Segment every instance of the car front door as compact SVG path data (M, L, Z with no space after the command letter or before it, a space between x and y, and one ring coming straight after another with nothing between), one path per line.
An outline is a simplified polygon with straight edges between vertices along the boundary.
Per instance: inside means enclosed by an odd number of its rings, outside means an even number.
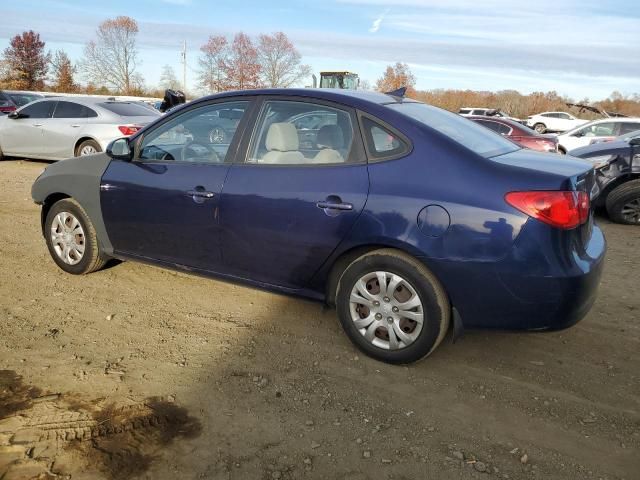
M3 127L0 131L0 147L5 155L31 157L29 156L39 157L46 156L47 152L42 129L44 123L50 119L56 103L56 101L40 101L35 103L28 105L17 111L18 117L14 118L9 117L5 119Z
M231 167L223 192L220 208L220 217L224 263L228 274L262 283L295 289L303 287L338 245L353 225L363 208L367 197L369 184L366 158L354 111L333 105L293 99L269 99L263 102L251 139L245 139L242 150L248 153ZM308 112L321 113L333 121L320 127L312 146L300 143L301 133L296 126L296 120Z
M221 259L219 213L220 195L230 166L237 152L238 141L244 129L252 101L248 96L240 100L228 99L197 106L168 115L164 121L131 142L136 146L133 161L112 160L101 180L101 202L104 219L111 243L117 253L203 270L219 271ZM227 143L215 143L211 141L217 110L230 108L243 112L243 118L230 133Z

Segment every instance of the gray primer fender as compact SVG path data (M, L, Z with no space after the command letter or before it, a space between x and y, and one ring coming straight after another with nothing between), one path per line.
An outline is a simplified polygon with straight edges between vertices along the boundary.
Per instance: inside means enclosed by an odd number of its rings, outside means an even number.
M113 253L113 248L108 236L102 215L100 200L100 185L101 179L111 160L105 153L69 159L50 164L36 180L32 186L31 195L36 204L44 205L50 195L63 194L74 199L84 208L95 228L98 240L103 251L107 254Z

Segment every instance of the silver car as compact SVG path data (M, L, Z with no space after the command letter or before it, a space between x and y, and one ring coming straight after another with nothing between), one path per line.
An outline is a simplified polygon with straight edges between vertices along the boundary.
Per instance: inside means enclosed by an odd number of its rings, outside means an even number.
M161 117L160 113L140 103L110 100L106 98L90 97L54 97L32 102L8 115L0 117L0 156L12 156L52 160L59 160L71 157L87 155L104 151L109 142L117 138L131 135L147 124Z

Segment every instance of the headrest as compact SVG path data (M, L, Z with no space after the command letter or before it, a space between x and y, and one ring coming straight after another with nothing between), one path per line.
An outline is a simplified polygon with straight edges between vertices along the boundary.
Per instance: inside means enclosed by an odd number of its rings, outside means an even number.
M299 141L296 128L292 123L273 123L269 128L266 139L266 148L270 151L297 151L299 147Z
M334 149L340 149L344 147L344 139L342 129L337 125L325 125L319 129L317 136L316 143L320 148L324 147Z

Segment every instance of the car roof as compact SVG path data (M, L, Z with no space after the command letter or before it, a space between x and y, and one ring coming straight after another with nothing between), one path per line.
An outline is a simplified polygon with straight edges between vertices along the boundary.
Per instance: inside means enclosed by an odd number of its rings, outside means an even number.
M398 97L379 92L360 90L334 89L321 88L289 88L285 89L262 89L233 91L225 92L200 98L193 102L207 101L207 100L234 96L295 96L319 99L347 104L356 107L360 104L369 103L374 103L380 105L386 105L396 103L421 103L411 99Z
M607 117L609 118L596 119L589 122L581 126L582 127L594 124L605 123L640 123L640 117Z

